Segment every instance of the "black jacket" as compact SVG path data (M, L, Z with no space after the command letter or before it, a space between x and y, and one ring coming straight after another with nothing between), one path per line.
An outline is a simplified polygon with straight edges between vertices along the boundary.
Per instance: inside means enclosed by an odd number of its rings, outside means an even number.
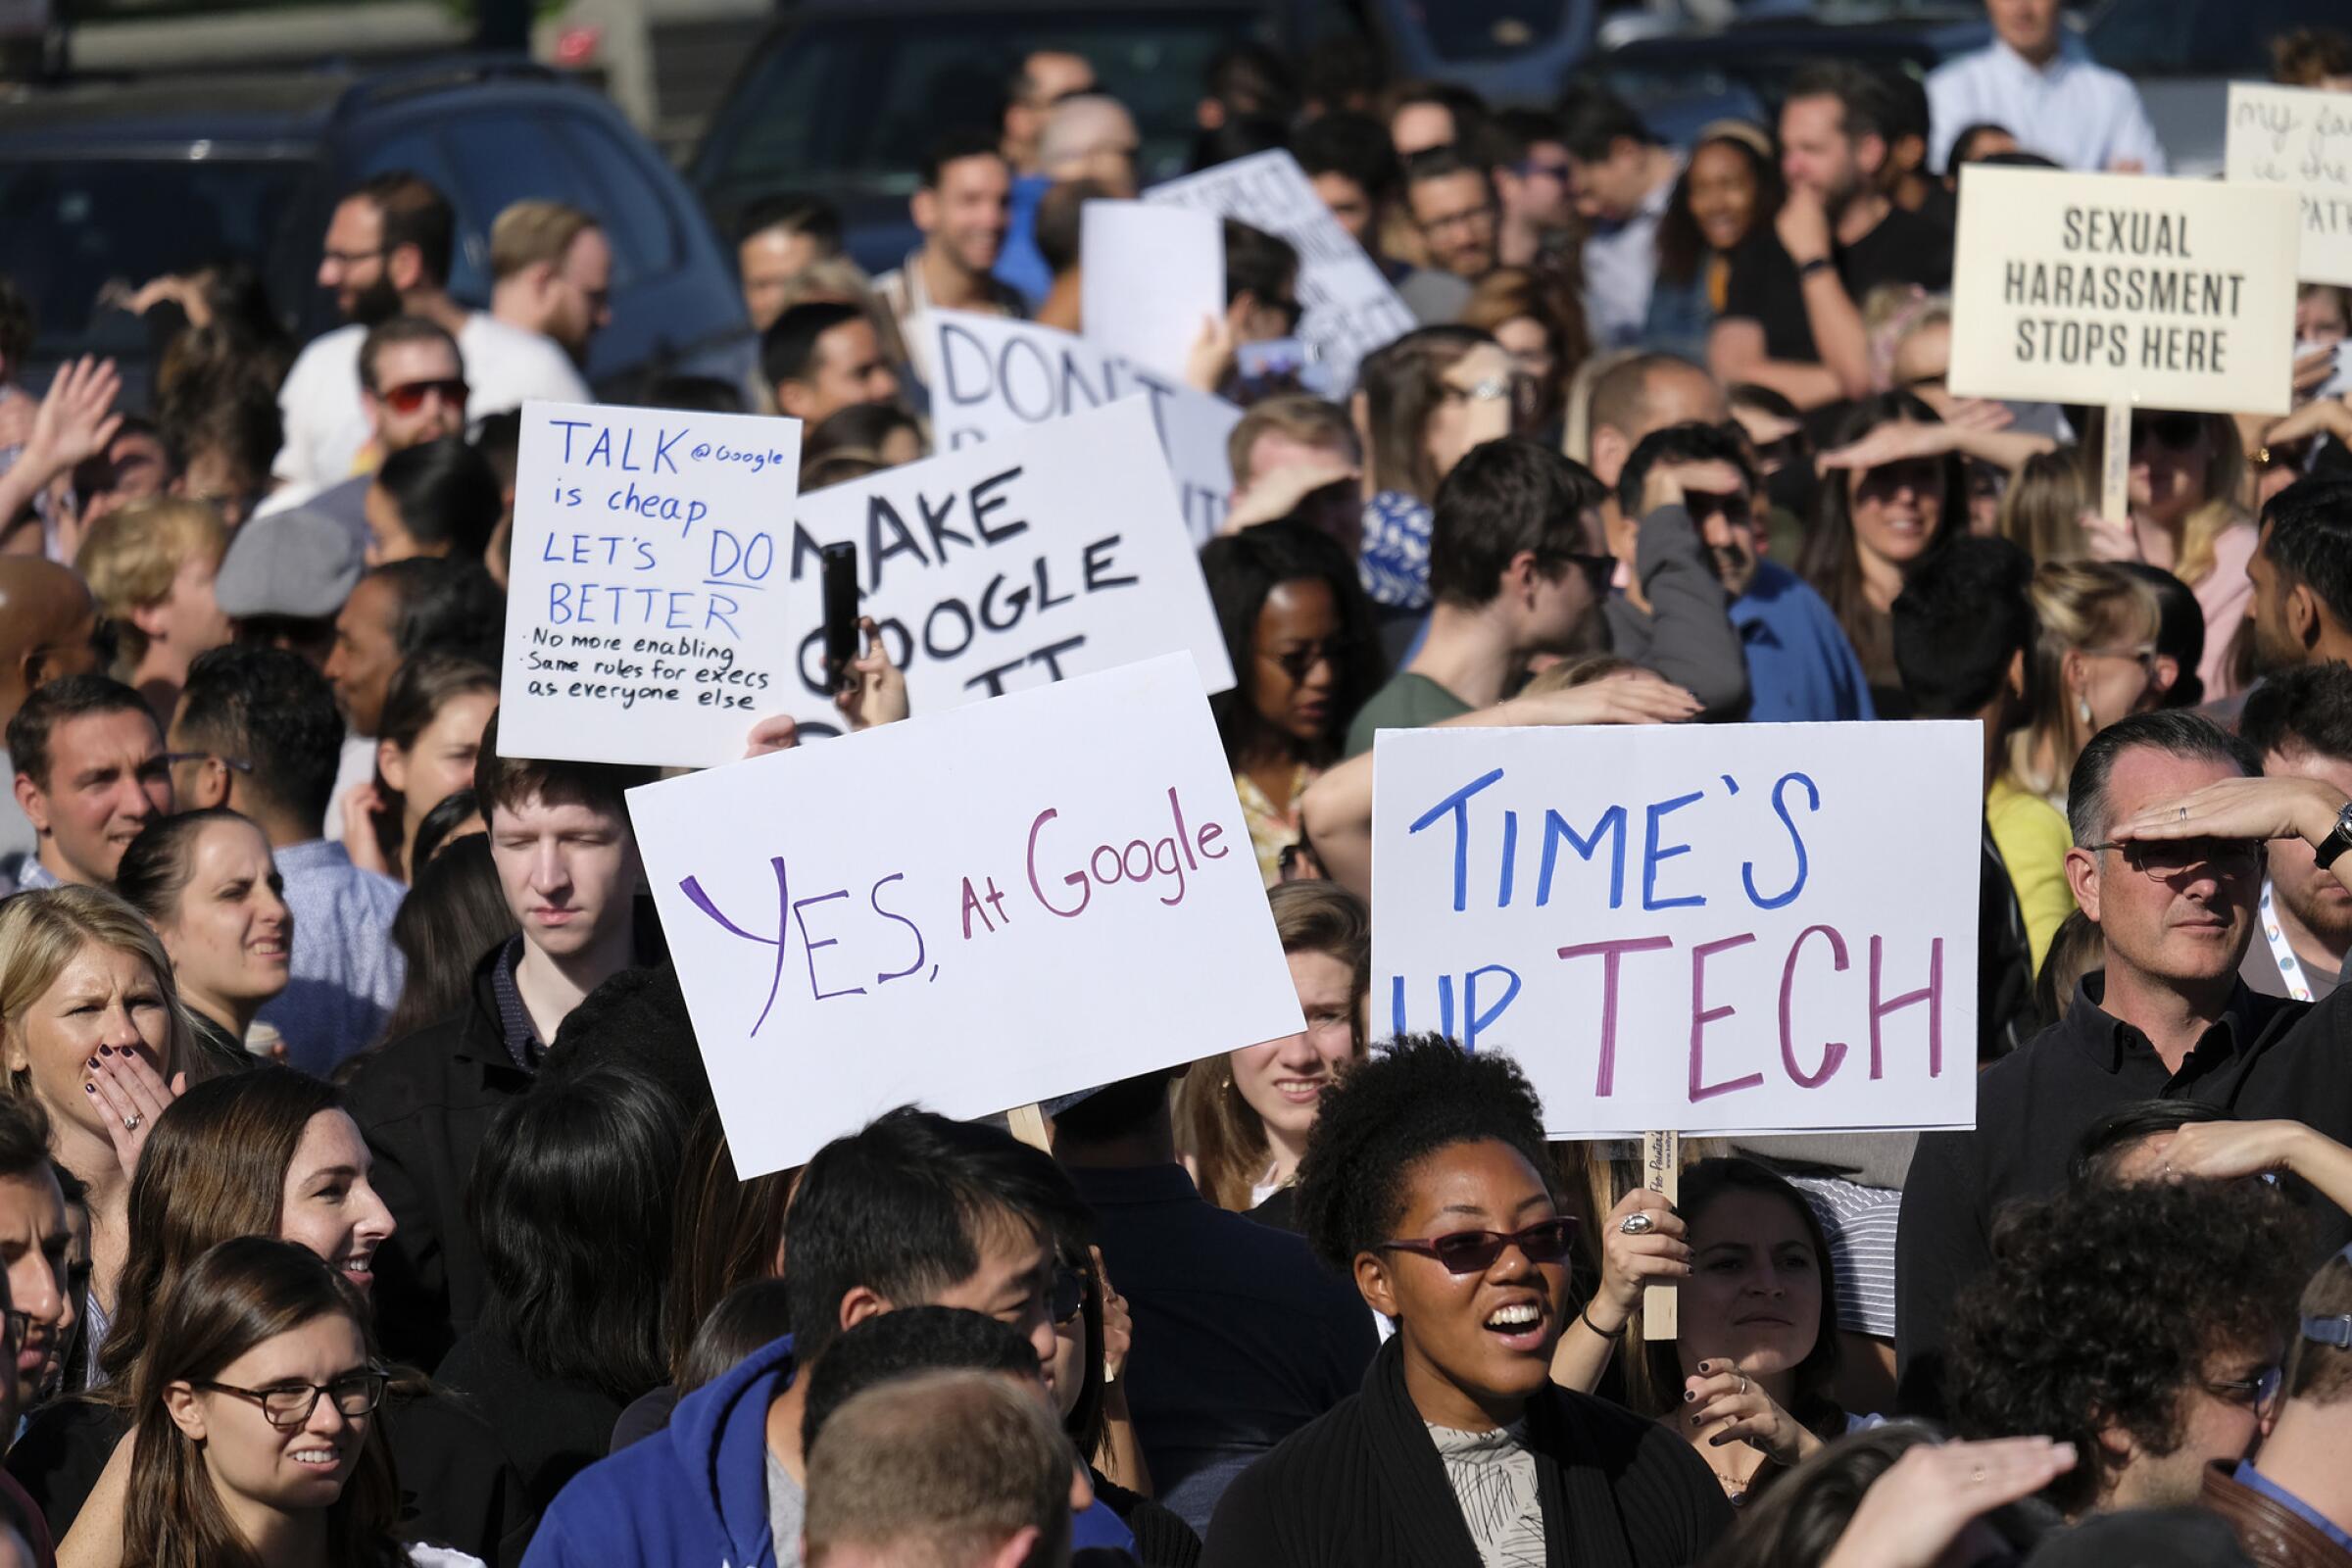
M497 1112L528 1090L534 1076L514 1062L505 1046L491 974L501 953L495 948L476 964L468 1005L463 1013L391 1042L363 1057L346 1086L346 1102L374 1156L370 1181L397 1220L396 1232L376 1253L374 1290L378 1338L387 1356L424 1368L437 1365L460 1335L473 1327L487 1297L481 1259L466 1217L466 1198L475 1156Z
M574 1473L608 1454L612 1430L625 1405L595 1386L547 1378L525 1364L510 1334L485 1326L463 1336L436 1372L435 1381L487 1424L521 1478L531 1509L541 1513Z
M1207 1537L1202 1568L1481 1568L1481 1557L1426 1425L1405 1390L1399 1342L1393 1338L1376 1356L1359 1393L1286 1440L1226 1489ZM1733 1523L1731 1508L1705 1463L1674 1433L1609 1402L1548 1385L1528 1408L1528 1441L1536 1456L1548 1568L1680 1568L1698 1559Z

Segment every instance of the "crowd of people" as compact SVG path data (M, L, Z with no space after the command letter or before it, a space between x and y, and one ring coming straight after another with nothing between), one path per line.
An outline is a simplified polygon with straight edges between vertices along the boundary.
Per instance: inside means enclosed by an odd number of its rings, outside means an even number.
M2086 410L1951 395L1954 193L1964 164L2164 172L2133 84L2087 58L2047 0L1988 0L1994 41L1921 79L1835 60L1796 73L1772 123L1721 121L1673 145L1602 87L1502 110L1454 85L1380 81L1360 46L1225 50L1202 84L1195 168L1281 147L1417 321L1325 397L1243 371L1241 350L1300 332L1299 249L1228 220L1225 315L1203 323L1187 378L1239 404L1226 520L1199 557L1237 680L1211 704L1305 1029L970 1123L908 1105L848 1130L794 1171L739 1174L623 804L653 769L507 756L497 718L522 400L592 398L579 367L612 311L612 216L519 200L488 227L489 308L450 294L458 215L418 173L375 173L334 205L317 271L346 324L296 346L242 257L115 293L156 346L149 398L86 359L24 388L35 323L0 279L0 708L14 806L0 808L0 1565L367 1565L1590 1564L1886 1568L2005 1561L2352 1566L2352 411L2336 378L2352 289L2301 290L2291 414L2134 413L2127 516L2100 515L2101 425ZM1646 1186L1636 1149L1557 1142L1510 1050L1376 1035L1369 993L1375 734L1414 726L1974 719L1983 731L1975 1130L1686 1141L1675 1200ZM734 236L759 385L655 374L613 401L798 418L808 491L922 459L931 445L924 312L992 312L1083 331L1081 205L1139 191L1137 122L1076 52L1024 59L995 125L943 127L909 204L920 243L878 277L848 258L838 212L790 191L749 205ZM872 621L838 701L849 732L907 717L906 690ZM2352 38L2309 31L2277 41L2281 81L2352 90ZM782 714L749 728L747 756L796 743Z

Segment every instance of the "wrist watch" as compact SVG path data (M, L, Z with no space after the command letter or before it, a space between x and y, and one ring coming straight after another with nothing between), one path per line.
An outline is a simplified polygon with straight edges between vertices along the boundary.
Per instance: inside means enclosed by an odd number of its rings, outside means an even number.
M2333 829L2317 845L2316 864L2319 869L2327 869L2352 846L2352 803L2348 803L2338 813Z

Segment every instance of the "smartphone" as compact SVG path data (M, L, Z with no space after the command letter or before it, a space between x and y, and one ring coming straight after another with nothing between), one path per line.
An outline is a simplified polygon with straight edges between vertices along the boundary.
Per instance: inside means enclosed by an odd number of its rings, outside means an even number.
M825 676L829 690L839 691L849 677L849 666L859 653L858 553L855 543L826 544L819 549L825 642Z

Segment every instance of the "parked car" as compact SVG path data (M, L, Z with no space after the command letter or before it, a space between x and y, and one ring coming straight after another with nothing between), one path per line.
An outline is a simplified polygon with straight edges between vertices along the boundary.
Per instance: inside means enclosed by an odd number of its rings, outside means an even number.
M0 270L29 295L38 317L36 367L88 351L117 356L135 390L144 390L148 345L141 323L99 300L111 280L132 284L237 254L261 268L273 308L299 340L337 324L332 297L315 286L321 238L338 194L371 174L406 168L429 180L451 198L459 224L451 292L479 307L490 297L488 230L499 211L521 197L560 198L599 216L613 249L612 322L593 340L585 374L602 395L622 395L647 371L706 374L746 385L757 354L738 290L699 204L641 135L603 98L525 62L467 60L365 75L333 71L197 79L85 83L30 92L0 105Z
M2175 175L2215 176L2224 171L2228 85L2230 80L2269 81L2272 66L2268 48L2272 38L2302 26L2352 26L2352 7L2343 0L2114 0L2087 24L2083 35L2095 59L2133 77Z
M1133 112L1140 132L1139 173L1146 184L1185 172L1205 69L1221 47L1251 38L1279 45L1288 37L1286 5L1260 0L814 0L792 8L754 53L724 98L688 168L688 179L724 229L753 199L778 192L822 196L842 210L851 256L872 271L897 267L919 239L906 211L922 159L940 135L955 128L997 127L1010 77L1028 54L1043 48L1068 49L1090 60L1102 85Z

